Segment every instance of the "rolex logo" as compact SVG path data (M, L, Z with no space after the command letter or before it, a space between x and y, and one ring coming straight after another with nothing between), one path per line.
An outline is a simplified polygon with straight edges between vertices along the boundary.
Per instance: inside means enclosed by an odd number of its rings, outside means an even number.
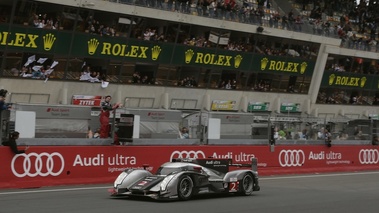
M88 43L88 52L91 56L92 55L96 52L96 50L99 44L99 41L97 39L93 38L89 40Z
M44 47L44 50L49 51L50 51L56 39L55 35L50 33L49 33L43 36Z
M334 75L336 74L331 74L329 77L329 85L332 85L336 76Z
M152 60L157 60L161 51L161 50L160 46L156 46L158 45L154 46L151 50L152 50Z
M237 68L240 66L242 59L243 59L241 55L237 55L236 57L235 55L234 62L234 67Z
M191 49L190 49L186 51L185 54L185 63L188 63L186 64L190 63L194 54L194 51Z
M366 77L362 77L360 83L360 87L364 88L362 87L364 87L367 80L367 78Z
M265 70L269 60L267 59L269 58L264 58L262 59L261 60L261 70Z
M301 67L300 72L302 74L304 74L305 70L306 70L307 64L308 63L305 62L301 63Z

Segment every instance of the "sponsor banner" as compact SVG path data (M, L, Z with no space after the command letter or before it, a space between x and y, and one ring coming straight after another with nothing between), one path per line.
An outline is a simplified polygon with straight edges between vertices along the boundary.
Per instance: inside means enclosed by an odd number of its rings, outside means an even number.
M101 106L101 102L103 101L103 97L102 96L98 96L80 95L73 95L72 100L72 104L74 105L91 106Z
M270 104L269 102L249 102L248 105L247 111L249 112L258 111L268 111Z
M181 111L175 110L168 110L170 111L164 110L147 110L143 111L139 110L132 109L128 110L128 114L140 115L140 121L143 122L158 122L156 121L174 122L181 121L182 117L180 116L182 115Z
M203 146L68 146L40 146L30 147L27 153L15 155L10 151L9 147L0 147L0 159L2 167L0 188L12 188L35 187L68 184L112 183L120 172L130 168L147 170L155 173L161 164L176 158L197 158L232 159L233 163L249 164L252 158L258 158L258 170L261 175L270 175L290 173L328 172L335 171L377 170L379 163L379 154L378 147L368 145L364 146L353 145L349 146L335 145L330 148L322 145L284 146L276 146L274 152L270 152L269 146Z
M211 118L215 118L220 119L222 124L251 124L251 122L254 118L255 117L251 114L235 113L226 113L222 112L224 113L218 113L210 114L209 117Z
M250 70L251 64L251 59L254 55L245 52L239 51L231 51L220 49L211 49L207 48L184 45L176 45L174 51L172 63L186 65L206 67L214 67L214 69L243 70ZM226 43L225 39L221 37L219 43Z
M154 42L132 39L126 39L123 37L103 37L99 35L80 33L73 33L69 31L62 31L14 26L10 27L6 24L0 25L0 50L8 49L14 51L20 51L32 53L63 55L70 53L72 57L93 57L97 59L108 59L135 62L166 64L185 65L206 67L214 69L243 70L247 71L260 72L284 75L305 76L312 77L316 59L308 60L299 57L269 56L238 51L231 51L220 48L216 49L174 44L162 42ZM218 34L214 32L210 32L209 41L223 45L227 45L229 40L229 33ZM66 41L72 41L76 51L70 51ZM287 50L289 54L295 50Z
M280 107L280 112L284 113L293 112L301 112L300 109L300 104L298 103L282 103Z
M211 110L214 111L230 111L235 110L236 101L226 100L213 100L211 106Z
M277 56L264 56L260 55L253 58L252 62L253 66L253 70L261 71L266 73L267 72L286 75L305 76L312 76L315 64L315 61L311 60L304 60L303 58L295 57L291 58L287 57L286 58Z
M333 72L329 71L324 73L321 84L321 88L331 88L352 89L379 89L379 77L377 76L373 76L367 77L367 75L363 74L352 73L340 72Z
M16 110L25 111L32 111L36 113L36 119L52 119L50 118L59 119L88 119L88 118L91 114L91 107L74 105L41 105L25 104L19 103L21 104L15 104L15 108Z

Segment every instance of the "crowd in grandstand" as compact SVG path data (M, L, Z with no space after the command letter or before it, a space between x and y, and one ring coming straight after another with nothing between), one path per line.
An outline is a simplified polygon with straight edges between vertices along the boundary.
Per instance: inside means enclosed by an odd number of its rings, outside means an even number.
M298 31L302 31L302 25L306 23L311 25L314 34L328 36L338 36L342 41L341 46L351 48L367 51L379 51L379 46L376 37L378 17L369 8L365 0L362 0L358 6L354 6L354 1L350 0L339 1L333 0L329 1L319 0L296 0L295 3L301 5L301 11L296 11L297 15L293 9L286 12L279 12L279 10L269 10L271 3L269 0L245 0L241 1L231 0L198 0L166 1L160 0L156 1L151 0L147 1L116 1L120 3L136 4L142 6L147 6L159 9L163 9L200 15L258 25L267 25L271 27ZM85 20L82 27L87 33L98 34L104 36L116 36L117 27L110 23L102 23L90 14ZM60 16L50 17L46 14L41 14L33 14L29 22L33 26L40 28L57 29L63 24ZM165 38L163 34L158 34L156 29L152 28L144 29L139 29L137 25L131 37L154 41L167 41L172 42L173 38ZM195 37L188 34L188 38L184 42L184 44L207 47L214 45L201 35ZM249 51L248 44L230 40L225 49L237 51ZM275 50L265 49L260 52L275 55L281 55L284 50ZM339 20L335 20L336 15L340 15ZM266 24L262 22L267 20Z
M263 20L268 20L267 25L271 27L298 31L302 31L302 26L305 22L309 23L312 27L314 34L328 36L337 36L341 39L343 47L352 48L367 51L375 51L379 50L379 43L376 39L377 25L378 18L371 11L364 0L360 2L359 6L354 6L353 1L330 1L316 0L312 1L308 0L296 0L295 2L301 5L303 11L307 11L310 13L301 13L296 16L293 10L280 14L280 11L273 10L268 13L264 11L271 6L269 1L261 1L245 0L241 2L233 0L218 1L212 0L207 0L177 1L171 5L169 0L163 8L162 1L155 2L156 1L119 1L122 3L134 3L143 6L155 7L159 9L164 9L200 15L258 25L264 25ZM116 36L116 27L109 23L102 23L91 15L86 18L83 28L86 32L106 36ZM60 16L54 17L48 17L47 14L33 14L30 21L31 25L39 28L54 29L58 29L62 22ZM169 41L169 38L165 38L163 34L158 34L155 29L149 28L145 30L136 29L132 37L148 40L159 41ZM230 41L230 43L226 48L230 50L242 51L246 49L246 44L240 44L235 41ZM195 46L211 46L211 44L204 38L196 39ZM191 45L194 38L189 36L184 43ZM339 20L335 20L336 13L340 15ZM299 15L301 14L309 14L309 16Z
M299 5L298 9L294 8L289 11L283 11L279 8L272 8L273 1L269 0L181 0L177 1L169 0L111 0L114 2L132 4L185 13L210 17L251 24L262 25L290 30L302 31L302 24L310 24L314 34L329 36L337 36L341 39L343 47L358 49L366 51L379 51L379 42L377 42L377 28L379 17L376 12L379 6L375 1L362 0L358 3L354 0L293 0L294 5ZM41 13L33 13L28 22L29 25L39 28L52 29L59 29L67 23L62 16L57 14L52 17L46 14L45 11L37 11ZM78 28L82 28L85 32L108 36L117 36L117 27L110 23L102 23L101 20L96 20L94 16L89 15ZM150 40L161 41L168 41L163 36L156 33L149 36ZM146 40L145 32L140 30L135 38L141 38ZM237 41L229 41L233 44Z
M185 13L252 24L261 25L289 30L302 31L302 25L311 25L314 34L326 36L337 36L341 39L343 47L369 51L379 51L379 42L377 42L377 25L379 17L375 12L379 7L375 4L368 5L367 0L361 0L358 6L351 0L293 0L294 3L300 5L300 9L293 8L289 11L272 10L271 0L245 0L241 1L231 0L182 0L178 1L150 0L143 1L126 0L116 2L134 4ZM279 56L289 55L297 57L306 57L314 52L308 46L290 47L284 45L278 48L258 42L245 42L229 40L227 44L217 46L231 51L244 51ZM117 27L111 23L103 23L94 16L89 14L77 27L88 33L104 36L117 36ZM41 13L33 13L28 21L28 25L38 28L51 29L59 29L66 24L62 16L43 13L46 11L36 11ZM142 27L135 25L130 37L150 41L172 42L176 40L167 35L160 34L158 29L152 26ZM12 69L15 76L39 79L45 79L49 77L49 66L24 66L20 70ZM182 44L200 47L213 47L217 45L202 35L187 35ZM95 71L86 66L82 71L79 80L83 81L100 82L106 78L99 72ZM136 71L132 77L131 83L140 84L156 84L154 78L146 75L142 76ZM373 74L371 71L353 69L345 64L334 63L329 69L340 72L347 71ZM341 99L339 94L326 96L320 96L320 102L331 103L346 103L350 100L345 100L343 95ZM177 81L176 86L197 87L197 83L193 77L186 77ZM225 79L218 83L217 87L227 89L237 89L235 79ZM254 91L270 91L270 83L262 81L251 86ZM356 97L356 104L363 103L362 98ZM378 98L374 96L372 104L378 103ZM379 69L375 68L373 72L377 74ZM289 86L288 92L293 92ZM334 18L338 16L338 21Z

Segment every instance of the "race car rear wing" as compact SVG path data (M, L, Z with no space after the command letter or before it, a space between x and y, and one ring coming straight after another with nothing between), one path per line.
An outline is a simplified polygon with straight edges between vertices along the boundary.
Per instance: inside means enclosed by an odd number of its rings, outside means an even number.
M232 159L217 159L213 158L195 159L184 159L179 158L175 159L172 159L172 162L189 162L201 165L201 166L213 169L220 172L225 173L229 172L229 167L251 167L252 171L257 171L257 160L256 158L252 158L252 163L250 164L246 164L234 163L233 164Z
M258 162L257 158L252 158L251 161L252 159L252 163L250 164L240 164L234 163L230 164L230 166L241 167L252 167L250 168L254 171L257 171L258 169L258 165L257 167Z

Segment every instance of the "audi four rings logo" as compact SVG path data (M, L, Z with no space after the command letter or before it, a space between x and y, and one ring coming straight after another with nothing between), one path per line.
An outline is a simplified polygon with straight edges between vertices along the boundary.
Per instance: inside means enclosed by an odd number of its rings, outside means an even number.
M379 161L379 151L376 149L361 149L359 153L359 160L361 164L377 164Z
M48 153L44 152L39 154L36 153L20 154L14 156L11 163L11 168L14 175L21 178L27 176L32 177L41 176L43 177L51 175L52 176L57 176L63 172L64 166L64 160L63 156L59 153L56 152L52 153ZM22 169L18 167L16 168L16 163L19 158L22 162Z
M279 154L279 162L282 167L294 167L301 166L304 164L305 160L305 155L303 151L301 150L281 150L281 151Z
M175 151L171 154L170 159L171 162L173 160L171 159L180 158L206 158L204 152L199 150L198 151L194 151L192 150L190 151Z

